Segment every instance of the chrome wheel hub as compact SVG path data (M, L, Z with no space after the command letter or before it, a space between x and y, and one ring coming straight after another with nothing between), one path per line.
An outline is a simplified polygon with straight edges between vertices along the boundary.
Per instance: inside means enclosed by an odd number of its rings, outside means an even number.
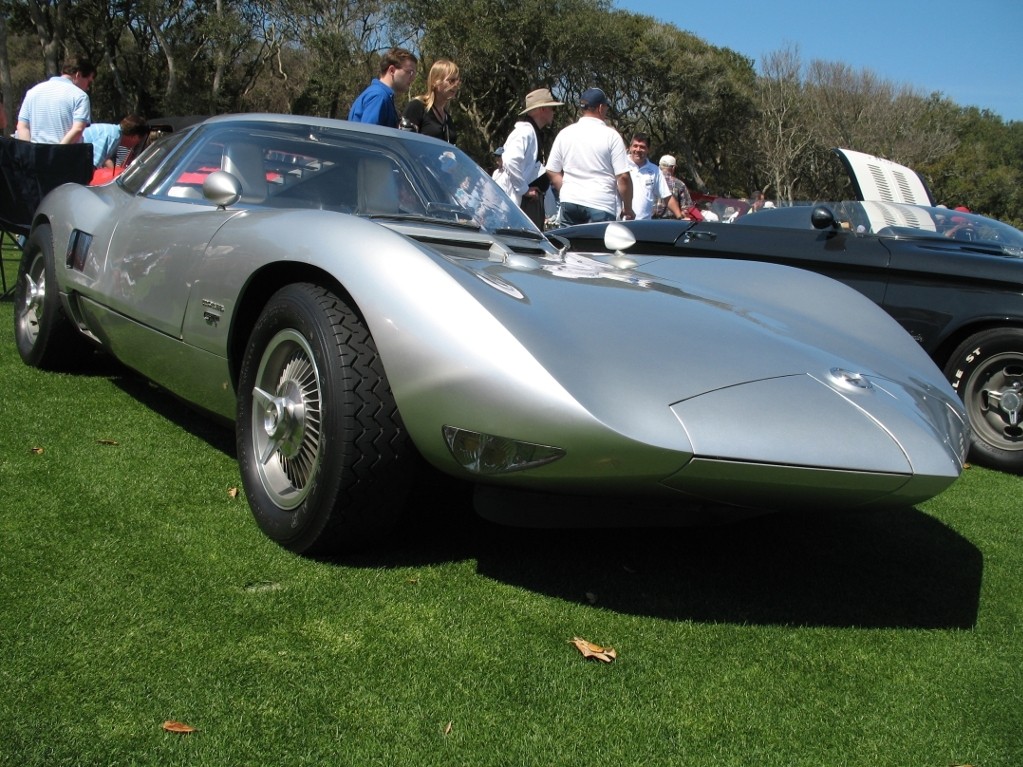
M257 460L256 468L264 488L278 507L288 509L297 507L308 495L321 459L321 396L320 381L311 350L305 338L293 330L284 330L277 334L267 346L260 362L252 392L252 448Z
M38 337L40 319L42 315L45 295L45 268L43 258L39 256L33 262L30 269L24 274L24 292L21 304L18 309L18 319L23 335L33 345Z
M994 440L1004 449L1023 449L1023 363L1017 354L993 356L983 370L978 373L977 396L967 399L974 402L969 408L973 428L990 442Z

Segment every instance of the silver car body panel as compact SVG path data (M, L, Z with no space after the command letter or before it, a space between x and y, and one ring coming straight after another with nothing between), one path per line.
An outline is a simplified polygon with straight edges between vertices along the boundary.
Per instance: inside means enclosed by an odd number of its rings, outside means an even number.
M735 261L565 254L534 234L504 234L415 220L375 220L334 210L230 207L131 191L113 184L98 188L63 187L46 198L37 215L52 225L60 290L71 317L115 356L189 402L229 419L234 417L235 369L231 349L249 334L238 314L251 286L269 269L280 280L321 281L350 295L373 335L405 425L421 454L435 466L453 475L474 478L454 461L441 430L451 426L564 449L564 459L485 481L544 492L690 498L726 504L840 508L914 503L940 492L961 472L968 430L959 400L920 347L868 299L832 280L788 267ZM90 234L87 252L73 252L76 231ZM390 140L386 132L345 126L345 130Z

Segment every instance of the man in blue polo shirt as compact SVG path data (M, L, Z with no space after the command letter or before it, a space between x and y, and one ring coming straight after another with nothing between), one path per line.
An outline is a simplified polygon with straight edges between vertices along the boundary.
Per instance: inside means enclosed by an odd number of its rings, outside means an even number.
M369 86L357 97L350 110L347 120L397 128L399 124L399 111L394 102L395 93L406 94L417 74L417 58L410 52L402 48L392 48L381 58L380 69L380 77L373 80Z
M112 168L123 163L118 162L119 149L123 149L124 157L128 158L142 140L149 132L149 127L141 116L134 114L126 116L119 124L96 123L87 127L83 133L83 141L93 146L95 168Z
M83 131L91 123L91 103L87 92L96 76L96 67L87 59L80 57L65 63L61 74L35 86L27 91L19 113L16 131L17 138L35 143L48 144L71 144L81 142Z

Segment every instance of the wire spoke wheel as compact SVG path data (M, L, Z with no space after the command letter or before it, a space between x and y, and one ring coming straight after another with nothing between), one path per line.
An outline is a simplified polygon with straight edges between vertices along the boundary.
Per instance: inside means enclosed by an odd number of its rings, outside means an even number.
M370 543L392 528L400 516L410 481L410 455L414 453L390 390L375 343L360 315L342 298L325 288L305 282L284 286L269 299L248 337L239 373L236 445L243 485L256 522L270 538L297 553L329 553Z
M42 253L37 252L32 256L27 269L23 273L19 287L16 308L16 327L19 339L28 345L34 347L38 341L43 313L46 286L45 259Z
M258 456L257 468L263 487L276 505L285 509L294 508L305 500L320 460L322 395L319 376L308 342L294 330L283 330L275 336L265 350L256 373L256 384L253 390L252 428L254 453Z
M14 329L18 351L23 361L30 366L51 370L74 370L91 347L64 312L57 283L52 230L47 224L39 224L30 232L23 251L15 292Z

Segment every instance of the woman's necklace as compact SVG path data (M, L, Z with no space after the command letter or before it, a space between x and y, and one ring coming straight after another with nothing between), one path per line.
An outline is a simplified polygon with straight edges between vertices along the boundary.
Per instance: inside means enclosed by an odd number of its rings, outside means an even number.
M433 107L434 112L442 129L443 135L445 140L450 142L450 139L447 120L446 109L442 106L435 103Z

